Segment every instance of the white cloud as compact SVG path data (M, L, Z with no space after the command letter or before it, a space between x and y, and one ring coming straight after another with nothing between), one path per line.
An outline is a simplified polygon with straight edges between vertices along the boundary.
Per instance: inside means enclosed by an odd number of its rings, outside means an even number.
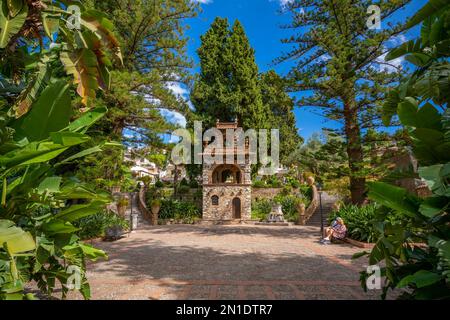
M208 4L213 2L213 0L190 0L193 2L204 4Z
M403 56L389 61L385 61L385 58L388 53L384 53L384 54L377 58L376 60L379 64L379 69L380 71L384 71L389 73L396 72L399 68L403 68L403 64L405 60Z
M168 121L181 126L182 127L186 127L186 118L181 114L177 112L168 110L166 109L160 109L161 115L167 119Z
M189 91L181 86L179 83L175 82L170 82L165 86L170 90L176 95L184 98L188 95Z
M268 1L272 2L276 1L279 2L279 3L282 8L286 8L287 5L295 1L296 0L270 0Z
M290 3L294 2L294 0L279 0L280 4L280 5L285 6L289 4Z
M389 38L388 44L389 48L390 46L395 47L401 45L403 43L408 41L408 39L405 35L401 34L395 36L390 39Z

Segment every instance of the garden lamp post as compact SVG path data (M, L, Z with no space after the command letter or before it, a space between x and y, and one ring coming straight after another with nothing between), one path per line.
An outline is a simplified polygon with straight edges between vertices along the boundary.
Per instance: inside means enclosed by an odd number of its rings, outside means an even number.
M129 193L130 205L130 234L133 230L133 192L131 192Z
M321 183L317 183L316 187L319 194L319 200L320 216L321 236L323 236L324 229L323 216L322 199L322 187Z

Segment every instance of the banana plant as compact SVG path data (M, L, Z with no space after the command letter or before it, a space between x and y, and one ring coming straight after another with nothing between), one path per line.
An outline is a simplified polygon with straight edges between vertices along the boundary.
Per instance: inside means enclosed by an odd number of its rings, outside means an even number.
M95 259L106 256L104 252L82 243L77 235L78 230L73 223L80 219L100 212L111 199L108 194L92 190L89 186L81 183L75 179L58 176L58 169L76 159L95 152L102 152L103 145L71 152L74 147L79 147L91 138L84 133L107 110L99 108L85 114L71 123L58 115L48 111L46 104L43 110L38 106L19 120L12 119L9 125L17 128L18 141L13 139L6 144L2 144L4 151L0 157L0 177L3 182L0 211L0 217L19 223L26 232L19 232L19 228L8 222L8 231L0 230L0 241L3 246L5 236L15 231L16 239L28 244L27 250L34 250L33 254L15 256L18 245L10 241L0 252L0 279L4 279L0 287L0 298L11 299L31 298L30 295L22 295L23 284L34 279L42 292L52 295L57 279L60 283L63 299L71 288L68 284L72 271L77 270L80 283L78 288L85 298L89 298L90 290L85 274L86 259ZM40 123L44 124L48 121L54 122L52 126L42 126L38 132L41 137L26 132ZM61 93L56 89L51 97L56 97ZM70 103L64 107L70 109ZM55 128L60 130L52 133ZM25 132L19 132L22 127Z
M15 66L15 68L9 67L7 75L13 83L20 73L32 73L32 81L29 81L16 101L15 106L12 110L17 118L28 112L39 95L51 81L52 68L55 64L55 58L59 60L77 87L77 92L81 97L81 101L86 107L94 99L97 89L108 90L110 83L110 71L113 66L112 59L116 61L119 66L123 63L118 40L114 36L112 23L100 12L93 10L84 10L82 4L74 1L32 0L0 0L0 54L3 61ZM35 46L35 53L28 62L20 58L23 54L22 48L28 49ZM17 61L21 61L21 65L17 65Z
M439 106L446 105L450 102L450 65L448 61L450 54L450 29L449 25L450 15L450 4L445 0L432 0L411 18L407 26L412 27L422 22L420 36L419 38L410 40L389 52L386 57L387 62L388 61L402 57L416 67L415 72L408 76L408 81L402 82L397 89L395 88L390 91L383 107L383 121L385 125L389 125L392 118L396 113L398 104L402 102L406 97L415 96L419 96Z
M399 297L410 299L450 299L450 109L448 108L450 87L450 66L448 62L450 42L450 6L447 0L430 0L409 22L410 27L422 22L420 39L408 41L388 54L388 59L404 56L417 67L413 74L390 93L384 106L385 118L387 122L396 114L412 140L414 154L419 162L418 174L432 194L426 197L419 197L410 193L405 189L379 181L368 183L369 198L381 205L382 209L374 224L381 236L371 252L362 252L354 257L368 255L370 264L383 264L381 270L385 280L382 297L385 298L389 289L408 289ZM365 271L361 273L362 288L367 289L366 282L368 275Z
M7 220L0 220L0 247L3 248L3 252L0 252L0 276L0 299L10 300L23 299L23 278L21 272L23 265L21 262L22 257L31 256L30 252L32 252L36 249L36 245L34 239L31 234L15 226L14 222ZM25 299L32 299L32 295L25 295Z

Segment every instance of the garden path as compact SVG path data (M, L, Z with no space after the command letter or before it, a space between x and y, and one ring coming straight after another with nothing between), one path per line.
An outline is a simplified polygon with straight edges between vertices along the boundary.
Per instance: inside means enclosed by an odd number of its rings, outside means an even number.
M365 259L351 260L351 255L362 250L346 244L336 244L325 246L319 244L319 227L307 226L271 227L243 225L217 226L191 225L179 225L151 226L142 223L140 228L129 236L115 242L106 242L98 241L94 244L107 252L110 260L88 264L88 275L93 299L378 299L381 292L376 290L366 293L361 289L359 281L359 272L367 266ZM72 293L68 297L75 299L81 298L78 294Z

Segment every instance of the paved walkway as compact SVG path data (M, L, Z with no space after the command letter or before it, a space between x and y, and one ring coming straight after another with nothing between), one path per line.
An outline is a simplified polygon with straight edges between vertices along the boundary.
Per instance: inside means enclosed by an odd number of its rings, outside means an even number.
M88 273L93 299L379 299L380 291L363 292L359 283L359 271L366 267L364 259L351 262L351 256L362 249L346 245L335 245L323 246L317 243L319 231L318 227L213 226L170 225L172 226L147 226L128 237L115 242L98 242L94 245L105 250L109 256L109 260L89 264ZM76 294L71 294L69 298L76 299L81 298Z

